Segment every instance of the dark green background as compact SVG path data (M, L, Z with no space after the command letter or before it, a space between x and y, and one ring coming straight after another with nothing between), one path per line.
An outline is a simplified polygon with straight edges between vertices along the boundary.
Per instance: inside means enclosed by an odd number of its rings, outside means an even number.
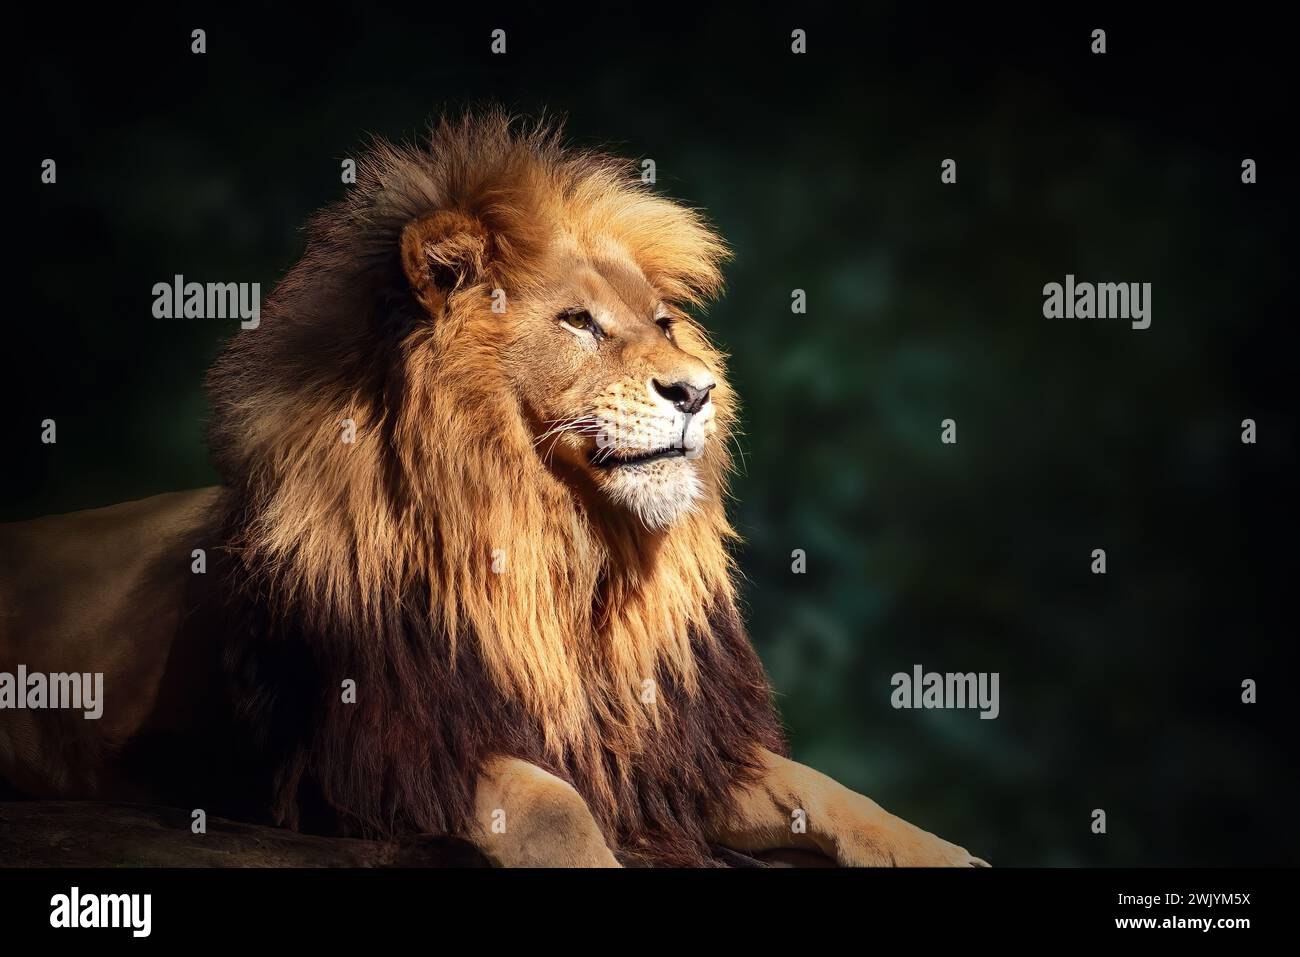
M644 6L595 17L564 7L404 15L368 4L311 14L70 17L55 9L24 14L10 38L17 139L5 158L17 194L10 275L20 305L8 316L3 520L96 505L209 482L200 378L234 323L151 318L152 284L172 278L273 283L302 251L301 223L343 191L338 168L370 135L414 137L438 109L483 101L566 114L573 138L656 160L661 188L707 211L736 250L726 297L708 315L745 403L744 465L735 483L750 629L777 685L795 756L1000 865L1294 863L1293 558L1290 257L1282 249L1289 204L1284 36L1269 24L1139 23L1122 18L962 17L900 8L853 14L809 7L711 13ZM983 722L972 712L891 710L889 677L918 663L936 671L999 671L1002 716ZM1070 271L1082 280L1153 283L1153 325L1043 319L1041 287ZM40 419L58 420L58 446L38 443ZM1259 680L1261 704L1240 704L1242 678ZM1108 28L1110 53L1090 55L1089 32ZM38 184L42 158L58 160L58 186ZM939 444L940 419L958 420L958 445ZM488 54L492 28L508 30L508 55ZM789 53L789 31L809 30L809 54ZM208 54L189 54L191 28L208 29ZM1240 184L1244 156L1259 161L1259 185ZM1259 444L1240 444L1241 418L1259 422ZM939 184L942 158L958 160L958 184ZM1108 550L1109 574L1089 574L1094 547ZM1107 810L1109 834L1090 833L1091 809ZM791 289L807 290L808 314L790 314ZM793 548L807 550L808 574L790 574Z

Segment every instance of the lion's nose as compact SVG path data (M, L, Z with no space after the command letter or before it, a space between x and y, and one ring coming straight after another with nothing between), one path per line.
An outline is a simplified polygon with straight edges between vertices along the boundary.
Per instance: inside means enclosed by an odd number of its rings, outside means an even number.
M688 414L694 414L699 412L709 400L709 393L717 383L711 383L701 389L686 381L681 381L670 384L664 384L657 380L652 380L652 384L656 392L673 404L675 408Z

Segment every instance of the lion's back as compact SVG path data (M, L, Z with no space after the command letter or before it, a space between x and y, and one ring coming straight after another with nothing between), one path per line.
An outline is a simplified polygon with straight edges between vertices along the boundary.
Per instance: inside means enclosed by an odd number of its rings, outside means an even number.
M106 753L130 738L149 718L160 700L164 679L184 617L186 591L194 549L212 547L207 537L219 490L212 488L161 495L111 506L0 525L0 671L16 676L21 665L27 674L103 674L103 717L92 721L51 710L7 709L0 716L0 774L26 791L76 794L76 781L63 773L56 758L71 729L81 744Z

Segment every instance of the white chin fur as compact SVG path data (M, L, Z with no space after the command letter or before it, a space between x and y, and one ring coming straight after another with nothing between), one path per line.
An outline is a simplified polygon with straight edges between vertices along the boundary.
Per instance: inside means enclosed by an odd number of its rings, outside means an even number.
M702 486L695 466L684 459L678 458L644 465L620 467L607 474L602 485L606 494L617 503L636 514L647 527L654 530L665 529L690 512L702 493Z

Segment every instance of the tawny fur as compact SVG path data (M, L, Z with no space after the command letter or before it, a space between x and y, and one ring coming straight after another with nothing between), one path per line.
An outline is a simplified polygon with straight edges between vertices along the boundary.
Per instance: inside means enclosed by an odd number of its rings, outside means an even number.
M430 676L418 667L431 656L453 666L463 658L481 666L496 693L539 735L541 754L519 754L572 777L610 831L637 831L645 780L673 762L674 735L721 736L678 747L681 808L661 808L663 824L698 836L691 802L724 796L761 745L780 746L762 672L739 629L728 544L736 538L725 516L727 433L735 415L721 357L693 321L683 331L692 352L715 375L716 439L696 465L701 491L696 507L666 530L650 530L618 510L592 509L549 469L498 358L511 348L511 323L490 308L495 288L517 302L542 289L561 255L619 256L634 265L665 301L685 310L718 292L725 246L696 213L649 191L628 162L565 147L549 128L520 129L491 112L438 126L424 146L377 145L361 162L349 197L312 221L307 251L266 303L261 330L236 336L210 375L215 459L229 489L224 523L241 593L265 612L264 641L287 631L315 656L324 645L365 673L386 682L388 707L425 707ZM398 244L407 225L449 210L473 225L445 255L471 260L470 280L454 282L437 317L404 274ZM302 742L282 782L282 811L291 818L292 791L328 742ZM362 822L418 812L419 794L349 810ZM317 769L332 806L352 800L351 773ZM711 658L714 677L743 687L708 689L735 704L700 701L700 655ZM736 633L724 648L718 637L719 621ZM657 683L657 703L643 701L648 679ZM355 443L340 441L348 420L355 423Z
M712 844L748 850L811 848L842 864L983 864L961 848L916 828L817 772L788 761L765 675L736 611L724 501L734 403L720 355L687 311L718 291L723 245L696 214L645 189L629 163L564 147L547 128L520 129L494 112L440 125L424 147L377 146L360 164L356 187L311 223L306 253L269 299L259 328L238 333L211 372L212 445L224 486L0 527L0 669L104 672L105 719L91 722L45 709L0 714L0 780L29 796L160 802L332 833L453 833L468 837L501 864L615 865L612 849L660 863L709 864ZM569 322L574 306L600 313L603 341ZM662 384L684 383L712 401L685 409ZM205 575L190 566L196 547L212 557Z

